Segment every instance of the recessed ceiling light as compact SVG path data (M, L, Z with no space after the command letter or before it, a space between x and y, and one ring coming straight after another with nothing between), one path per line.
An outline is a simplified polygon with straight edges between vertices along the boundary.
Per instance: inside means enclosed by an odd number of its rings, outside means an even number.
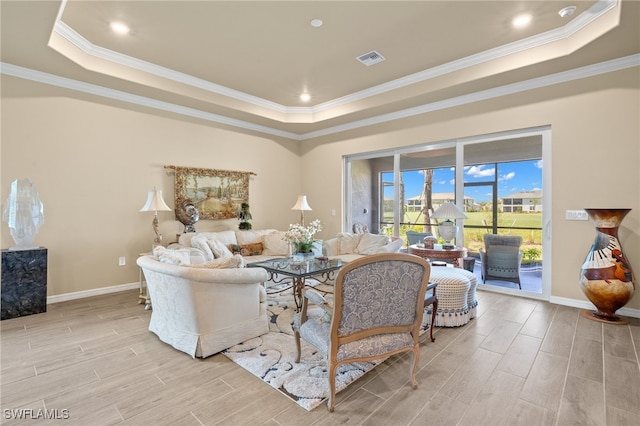
M124 35L129 33L130 29L127 25L121 22L113 21L115 22L111 22L110 26L111 28L115 33Z
M558 12L560 16L560 17L564 18L572 16L575 12L576 11L576 7L574 6L569 6L562 9Z
M300 98L300 100L304 102L308 102L311 98L311 95L307 93L302 93L299 98Z
M320 19L315 18L310 21L311 26L317 28L322 26L323 25L323 21Z
M529 14L525 14L517 16L512 20L512 25L517 28L521 28L527 25L531 22L532 18L533 17Z

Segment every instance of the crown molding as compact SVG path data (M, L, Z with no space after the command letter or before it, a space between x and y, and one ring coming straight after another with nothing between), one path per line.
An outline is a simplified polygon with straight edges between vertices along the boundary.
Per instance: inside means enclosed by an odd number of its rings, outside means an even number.
M314 138L392 121L477 102L562 83L603 74L640 66L640 54L633 55L579 68L519 82L443 100L423 105L373 117L300 135L302 140Z
M515 42L457 60L397 79L310 107L295 107L283 105L186 74L135 58L92 44L72 28L62 21L62 16L68 0L64 0L61 4L52 32L61 37L84 54L90 57L116 64L124 68L156 76L166 80L195 88L209 93L226 97L246 104L253 105L283 116L306 116L312 123L314 115L342 107L349 104L433 79L437 77L456 72L570 38L605 14L618 6L621 0L598 0L590 8L562 27ZM56 50L55 42L50 41L50 46Z
M281 130L219 115L158 100L50 74L6 63L0 63L0 74L2 74L81 92L182 115L252 131L299 141L311 139L419 115L522 92L630 68L640 66L640 53L629 56L558 73L506 85L444 100L373 117L316 131L300 134Z
M219 115L154 99L75 80L2 62L0 66L0 74L8 75L45 84L72 90L137 105L187 116L257 132L290 139L299 140L299 135L277 129Z

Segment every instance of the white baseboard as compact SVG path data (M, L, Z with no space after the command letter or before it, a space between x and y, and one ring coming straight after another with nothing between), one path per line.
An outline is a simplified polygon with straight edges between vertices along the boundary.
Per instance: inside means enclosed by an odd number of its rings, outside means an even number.
M126 284L76 292L52 296L47 296L47 303L49 304L72 300L124 291L135 289L139 289L139 282ZM594 305L587 301L551 296L549 302L551 303L583 309L591 310L595 309ZM624 308L624 307L615 312L618 314L624 316L636 318L640 318L640 310L632 308Z
M573 299L558 297L551 296L549 302L551 303L583 309L590 310L596 310L595 306L591 302ZM640 309L628 308L623 307L616 311L616 314L619 315L629 317L640 318Z
M139 281L134 283L124 284L113 286L81 291L51 296L47 296L47 304L50 304L79 299L101 295L113 293L135 289L139 289Z

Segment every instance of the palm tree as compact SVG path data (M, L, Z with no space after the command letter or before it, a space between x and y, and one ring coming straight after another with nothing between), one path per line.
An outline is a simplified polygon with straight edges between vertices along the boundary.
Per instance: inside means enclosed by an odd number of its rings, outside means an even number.
M429 232L433 233L430 218L429 212L433 209L432 200L433 173L433 169L424 169L423 172L424 177L423 196L423 207L424 223L423 232Z

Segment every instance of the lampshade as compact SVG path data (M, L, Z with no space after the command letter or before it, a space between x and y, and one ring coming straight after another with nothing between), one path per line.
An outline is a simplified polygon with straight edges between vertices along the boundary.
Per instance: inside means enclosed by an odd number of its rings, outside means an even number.
M171 211L171 209L167 206L162 197L162 191L158 190L155 187L153 190L149 191L147 200L144 206L140 210L140 212L154 212L154 218L152 222L152 226L156 237L154 241L153 247L161 244L162 240L162 236L159 231L157 213L159 211Z
M307 211L311 211L312 209L307 202L307 200L306 195L300 195L297 200L295 204L292 208L292 210Z
M153 190L149 191L147 200L144 206L140 209L140 213L141 212L155 211L153 212L161 211L172 211L166 204L162 197L162 191L155 188Z
M467 219L467 216L454 204L450 202L445 202L437 209L435 211L429 218L436 219Z
M295 204L292 208L292 210L299 210L301 215L301 223L304 227L304 211L308 211L312 210L312 209L307 202L306 195L300 195L297 200Z

